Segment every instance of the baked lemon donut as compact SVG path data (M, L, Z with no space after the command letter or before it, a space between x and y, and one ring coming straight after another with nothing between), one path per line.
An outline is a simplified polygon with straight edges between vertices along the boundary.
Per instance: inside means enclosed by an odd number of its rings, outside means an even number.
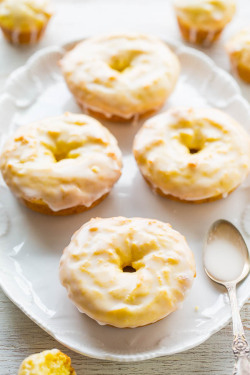
M86 314L101 324L106 324L122 328L144 326L160 320L178 308L192 284L195 274L195 265L193 255L184 238L181 234L172 229L170 225L156 220L137 218L114 217L105 219L97 218L91 220L80 228L73 236L69 245L64 251L60 263L60 279L63 286L67 289L69 297L80 311Z
M5 37L10 43L17 44L32 44L38 42L43 34L52 15L52 13L49 0L0 0L0 26Z
M0 156L0 166L4 180L16 196L22 200L29 208L42 213L56 215L63 215L81 212L94 206L108 194L114 184L120 177L122 164L121 153L116 140L111 133L96 120L86 115L67 113L61 116L45 119L29 125L20 127L16 132L7 142Z
M174 0L174 6L180 30L183 38L190 43L201 44L208 46L218 39L225 26L230 22L234 15L236 10L236 0Z
M198 109L186 108L180 108L167 111L146 121L135 137L134 146L134 155L141 172L144 177L154 190L163 195L169 196L183 201L196 202L202 202L227 196L231 192L242 182L249 172L250 160L250 144L249 135L236 121L226 114L218 110L207 108Z
M60 63L64 77L69 88L76 100L83 109L88 109L96 114L100 114L112 120L123 119L128 120L137 115L144 115L156 110L161 107L174 88L179 74L179 62L174 53L162 42L154 37L138 34L120 34L116 35L94 37L80 43L63 57Z
M233 72L237 74L241 79L250 84L250 27L242 30L235 35L226 43L225 47L230 59Z
M22 363L18 371L18 375L76 375L76 373L71 366L71 359L66 355L60 351L56 349L51 349L53 350L48 350L40 353L34 354L26 358Z

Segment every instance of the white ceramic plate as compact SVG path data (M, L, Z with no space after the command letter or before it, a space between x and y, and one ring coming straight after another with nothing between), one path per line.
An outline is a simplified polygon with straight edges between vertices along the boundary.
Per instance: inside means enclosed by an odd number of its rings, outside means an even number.
M245 231L246 242L250 245L247 223L250 217L249 202L249 180L227 198L208 204L193 205L175 202L153 194L142 178L131 153L132 142L140 124L110 124L106 122L107 126L117 138L123 153L124 166L122 176L110 195L100 205L83 214L67 217L49 217L33 212L19 204L1 180L0 185L0 276L2 288L11 300L27 315L56 339L73 350L92 357L122 361L136 361L179 352L200 344L227 323L230 317L230 310L224 289L213 284L205 275L202 265L202 242L207 229L215 219L225 218L231 221L240 229ZM197 265L197 277L193 287L181 309L159 322L145 327L133 329L119 329L100 325L78 311L68 299L64 288L60 285L58 277L58 265L63 248L69 243L72 233L92 217L107 217L119 215L130 217L137 216L154 218L171 223L174 228L184 234L194 253ZM66 86L58 69L57 61L63 53L62 49L55 47L40 51L29 60L26 65L12 74L7 83L4 95L0 99L0 148L8 135L17 127L23 124L46 117L60 114L65 111L80 112ZM211 60L204 55L192 49L171 44L182 64L181 76L175 91L168 101L165 108L182 105L211 106L224 110L237 119L249 130L250 126L249 121L250 115L248 105L240 95L237 85L229 75L215 66ZM250 295L250 276L237 288L240 305L244 303Z

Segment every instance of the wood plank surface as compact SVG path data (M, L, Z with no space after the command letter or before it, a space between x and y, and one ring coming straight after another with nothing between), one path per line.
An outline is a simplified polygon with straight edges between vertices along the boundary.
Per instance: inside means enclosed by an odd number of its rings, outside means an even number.
M177 375L191 375L195 374L203 375L207 374L216 375L228 375L232 373L233 363L233 355L231 350L232 340L232 328L230 324L226 327L214 335L204 343L194 349L175 355L162 357L142 362L124 363L104 361L86 357L73 352L67 349L61 345L28 318L0 291L0 375L16 375L19 366L23 359L30 354L44 350L55 348L60 349L71 357L73 365L78 375L123 375L127 374L144 375L157 375L162 374ZM242 309L241 314L247 337L250 343L250 300Z
M232 340L232 328L230 324L199 346L186 352L171 356L167 356L141 362L129 363L122 363L98 360L82 356L69 350L57 343L54 339L41 329L27 317L0 291L0 320L1 324L0 341L0 375L16 375L21 362L27 355L56 347L71 356L73 365L78 375L157 375L161 374L168 375L194 375L192 374L203 375L207 374L216 375L228 375L232 373L233 363L233 355L231 350ZM250 343L250 300L242 309L241 314L247 337Z

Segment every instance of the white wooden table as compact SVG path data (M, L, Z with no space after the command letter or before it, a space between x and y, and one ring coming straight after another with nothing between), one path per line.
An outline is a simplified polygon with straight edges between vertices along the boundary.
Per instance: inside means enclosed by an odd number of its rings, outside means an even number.
M213 336L205 343L196 348L180 354L136 363L121 363L104 361L88 358L72 352L59 344L22 313L0 290L0 375L15 375L23 358L32 353L56 347L62 350L70 356L78 375L97 375L114 374L118 375L131 374L169 374L173 375L182 374L188 375L201 374L227 375L232 373L233 359L231 350L232 338L232 329L231 324ZM169 0L54 0L55 6L55 14L45 36L39 45L34 47L19 48L8 45L0 35L0 92L2 91L5 79L13 70L22 65L37 50L46 46L62 44L66 42L96 33L116 31L138 31L152 33L165 38L180 40L178 31ZM249 0L238 0L238 13L234 20L227 28L220 43L205 52L213 58L217 64L229 71L228 61L222 46L224 41L236 30L249 23L250 15L250 5ZM250 300L242 310L241 314L246 331L247 338L250 342ZM240 84L244 97L250 100L250 87ZM77 12L78 3L84 4L84 13ZM68 16L75 12L75 17Z

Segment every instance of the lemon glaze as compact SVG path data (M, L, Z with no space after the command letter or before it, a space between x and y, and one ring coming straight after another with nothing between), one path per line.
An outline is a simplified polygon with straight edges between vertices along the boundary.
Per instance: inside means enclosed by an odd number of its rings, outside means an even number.
M181 19L183 23L191 27L206 30L206 29L211 31L214 30L223 29L231 20L235 13L236 9L236 0L174 0L173 2L176 12L177 16Z
M120 177L122 164L121 153L116 140L110 132L96 120L86 115L67 113L61 116L45 119L19 128L15 133L6 143L0 156L0 168L5 181L17 197L29 200L36 199L41 199L54 211L82 205L89 207L98 199L110 191L113 185Z
M70 243L63 253L60 263L60 279L62 284L67 290L69 297L79 310L94 319L100 324L108 324L119 328L143 326L158 321L177 309L185 297L187 292L191 287L195 274L195 264L193 255L182 235L176 231L172 229L170 225L156 220L137 218L114 217L104 219L96 218L83 225L73 236ZM126 272L127 267L132 268L133 272Z
M229 116L221 111L209 108L176 108L156 116L146 121L135 137L134 146L134 152L135 158L142 174L151 184L155 189L159 188L163 194L175 197L181 200L198 201L218 196L225 196L239 185L245 178L249 172L250 160L250 141L249 136L242 126Z
M146 35L133 33L93 37L80 43L63 57L60 63L67 85L81 106L101 113L108 117L117 116L128 119L136 115L160 108L174 89L180 69L178 60L174 53L162 42L156 38Z
M245 28L236 34L231 38L228 41L225 46L228 53L234 60L234 64L240 64L246 67L250 70L250 28Z
M43 27L48 21L52 15L50 4L49 0L2 0L0 3L0 26L10 29L21 31L27 31Z
M66 355L60 351L56 349L51 349L53 350L48 350L38 353L31 355L24 360L19 368L18 375L76 375L76 373L71 366L71 359Z

